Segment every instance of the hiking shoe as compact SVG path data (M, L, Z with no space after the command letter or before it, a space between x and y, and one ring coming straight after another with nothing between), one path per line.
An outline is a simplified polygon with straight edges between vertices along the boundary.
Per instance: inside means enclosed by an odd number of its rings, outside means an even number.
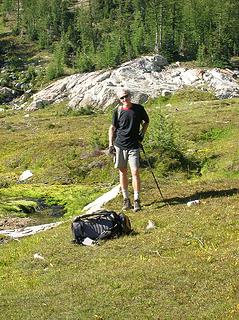
M134 210L133 208L134 212L140 211L138 210L141 210L140 200L138 199L134 201Z
M123 201L123 205L122 210L127 210L131 209L131 205L130 200L129 198L125 198Z

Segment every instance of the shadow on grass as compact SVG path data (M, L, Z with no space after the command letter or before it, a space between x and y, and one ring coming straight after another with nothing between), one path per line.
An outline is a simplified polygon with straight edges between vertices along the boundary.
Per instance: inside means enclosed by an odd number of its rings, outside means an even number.
M165 202L169 203L171 205L180 204L184 204L188 202L188 201L192 201L197 199L202 200L200 199L214 198L227 197L232 196L239 193L239 189L235 188L231 189L219 190L211 190L207 191L197 192L189 196L185 197L178 197L167 199L165 199Z
M206 199L211 198L229 197L239 193L239 189L235 188L231 188L233 189L217 190L211 190L207 191L197 192L189 196L168 198L164 198L164 201L161 197L160 199L144 205L147 207L157 203L161 203L161 207L163 207L169 204L169 205L173 205L184 204L188 202L189 201Z

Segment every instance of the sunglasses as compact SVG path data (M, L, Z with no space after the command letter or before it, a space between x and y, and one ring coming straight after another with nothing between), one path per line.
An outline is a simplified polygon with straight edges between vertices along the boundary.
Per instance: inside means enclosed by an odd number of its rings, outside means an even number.
M129 95L127 93L127 95L120 97L120 101L121 100L128 98Z

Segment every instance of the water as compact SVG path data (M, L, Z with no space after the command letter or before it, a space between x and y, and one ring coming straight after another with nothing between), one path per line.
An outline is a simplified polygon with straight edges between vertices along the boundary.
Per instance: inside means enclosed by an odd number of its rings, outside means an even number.
M7 207L5 214L1 214L1 218L6 219L10 225L12 220L12 226L14 229L14 223L16 219L20 222L27 218L27 225L30 226L51 223L56 222L63 217L66 211L64 206L56 204L52 205L47 205L46 200L42 199L32 198L13 198L9 197L4 199L1 199L1 203ZM17 211L13 208L18 208L19 211Z
M28 198L27 200L33 201L37 203L37 206L35 212L30 213L26 215L33 220L32 226L33 225L42 224L55 222L64 216L65 212L65 210L64 206L55 204L53 205L47 205L43 199L30 199Z

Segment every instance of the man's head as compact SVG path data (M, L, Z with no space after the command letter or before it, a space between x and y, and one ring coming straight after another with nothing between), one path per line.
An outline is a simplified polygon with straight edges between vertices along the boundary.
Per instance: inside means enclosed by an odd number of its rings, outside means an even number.
M122 88L118 90L117 95L120 101L124 106L129 107L131 105L130 92L129 90Z

